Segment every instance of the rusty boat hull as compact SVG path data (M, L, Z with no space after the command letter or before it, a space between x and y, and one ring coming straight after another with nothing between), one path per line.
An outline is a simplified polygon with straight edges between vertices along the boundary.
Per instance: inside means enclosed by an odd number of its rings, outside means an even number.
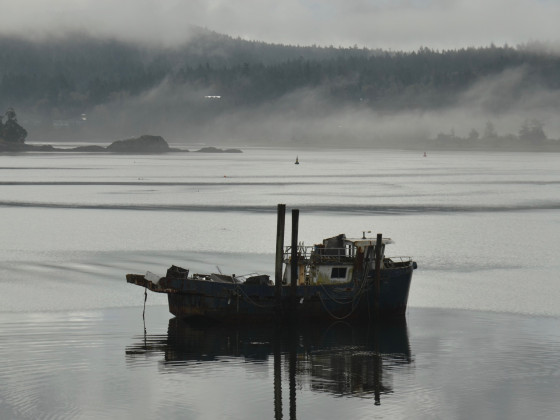
M295 288L295 294L289 285L282 286L279 293L275 285L210 281L205 279L165 277L156 282L146 279L144 275L127 274L127 282L144 287L154 292L168 294L169 312L179 318L206 318L221 321L241 321L252 320L257 321L340 320L370 320L376 317L405 317L412 275L414 268L412 264L407 266L382 270L380 274L379 295L377 300L374 273L369 273L362 283L353 282L333 284L300 285Z

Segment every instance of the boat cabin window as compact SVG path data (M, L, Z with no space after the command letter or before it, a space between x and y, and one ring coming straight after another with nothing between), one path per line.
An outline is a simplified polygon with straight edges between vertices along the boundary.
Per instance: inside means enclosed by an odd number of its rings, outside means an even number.
M331 275L331 279L340 278L346 278L346 274L347 268L345 267L333 267L332 270Z

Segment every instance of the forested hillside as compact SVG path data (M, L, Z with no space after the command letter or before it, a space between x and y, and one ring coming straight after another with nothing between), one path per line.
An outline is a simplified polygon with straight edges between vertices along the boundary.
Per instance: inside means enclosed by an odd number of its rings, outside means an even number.
M73 109L77 106L90 107L103 103L116 94L135 94L155 86L168 76L175 83L194 83L209 88L217 86L224 90L233 81L256 79L246 87L252 90L259 90L265 82L270 84L277 96L302 84L302 80L296 74L301 62L318 63L327 60L372 56L372 51L346 49L286 46L244 41L215 33L203 31L183 47L172 49L140 46L112 40L101 40L79 35L63 40L55 39L38 42L32 42L14 38L0 38L0 106L14 103L19 106L41 107L47 110L56 107L63 111ZM256 97L253 92L246 97Z
M245 41L201 29L197 36L181 47L171 49L135 45L107 39L103 40L77 35L69 39L54 39L34 42L13 38L0 38L0 109L15 107L22 121L27 121L34 134L64 129L76 135L78 128L90 137L125 127L135 127L140 130L173 128L173 135L190 139L207 135L213 123L221 124L222 130L211 135L230 132L234 123L225 121L233 115L251 121L252 110L282 115L282 123L289 123L291 112L304 108L317 126L319 116L327 118L342 109L346 114L374 112L376 116L406 112L443 112L468 102L471 110L479 107L479 120L503 117L508 111L518 112L528 96L534 102L535 92L547 92L554 97L547 100L557 107L556 96L560 90L560 56L530 47L502 47L468 48L450 51L433 51L425 47L413 52L394 52L353 48L283 46ZM299 111L291 129L283 134L291 138L311 136L302 121ZM536 103L536 109L521 113L523 117L547 121L548 115L536 115L545 104ZM486 95L484 83L491 83L496 95L478 100L475 95ZM267 130L260 130L252 136L266 135Z

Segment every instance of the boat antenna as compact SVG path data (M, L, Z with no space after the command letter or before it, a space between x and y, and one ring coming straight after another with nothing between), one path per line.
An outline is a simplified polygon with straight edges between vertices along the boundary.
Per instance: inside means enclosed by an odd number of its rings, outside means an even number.
M366 233L371 233L371 230L367 231L363 231L363 234L362 239L366 239Z

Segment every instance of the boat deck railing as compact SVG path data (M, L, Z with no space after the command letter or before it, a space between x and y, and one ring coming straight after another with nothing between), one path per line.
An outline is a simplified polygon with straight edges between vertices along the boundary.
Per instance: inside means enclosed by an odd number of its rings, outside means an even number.
M355 249L346 247L344 248L320 248L316 246L308 246L298 245L297 252L300 263L309 264L346 264L354 262L356 256ZM387 268L396 267L403 267L412 263L412 258L408 256L392 256L390 257L384 257L384 266ZM291 260L291 246L284 247L283 260L288 264Z
M298 259L307 263L350 263L354 261L355 255L347 248L319 248L315 246L298 246L297 249ZM291 256L292 246L285 247L283 257L285 262L291 261Z

